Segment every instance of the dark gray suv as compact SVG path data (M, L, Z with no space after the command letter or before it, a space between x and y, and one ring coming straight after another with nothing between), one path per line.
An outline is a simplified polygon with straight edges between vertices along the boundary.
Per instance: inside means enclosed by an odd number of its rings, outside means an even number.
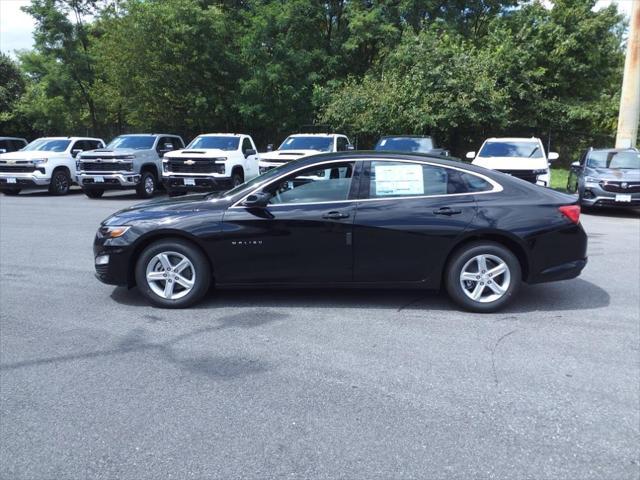
M587 207L640 207L640 151L633 149L590 149L582 155L580 160L572 164L567 185L567 190L572 193L578 193L581 205Z

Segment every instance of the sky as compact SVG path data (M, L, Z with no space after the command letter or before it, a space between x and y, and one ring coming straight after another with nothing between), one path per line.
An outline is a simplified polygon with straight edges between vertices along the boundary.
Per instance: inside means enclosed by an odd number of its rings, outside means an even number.
M33 43L32 34L34 23L31 17L20 10L20 7L28 5L30 0L0 0L0 50L15 58L15 51L22 49L30 49ZM632 0L598 0L597 7L603 7L613 3L617 3L620 10L628 16L630 15ZM553 0L546 0L551 4Z

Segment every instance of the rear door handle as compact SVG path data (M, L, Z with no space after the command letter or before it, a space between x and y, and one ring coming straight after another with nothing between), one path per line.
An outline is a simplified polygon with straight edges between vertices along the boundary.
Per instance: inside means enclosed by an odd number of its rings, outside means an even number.
M461 210L453 209L449 207L442 207L442 208L434 210L433 213L437 215L444 215L448 216L460 214L463 212Z
M322 218L327 219L342 219L347 218L349 217L349 213L347 213L336 211L332 211L326 213L322 215Z

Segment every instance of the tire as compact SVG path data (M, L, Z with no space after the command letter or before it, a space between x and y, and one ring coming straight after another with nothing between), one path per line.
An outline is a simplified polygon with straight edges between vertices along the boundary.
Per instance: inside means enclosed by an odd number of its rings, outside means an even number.
M104 190L100 189L83 189L83 191L87 197L88 197L92 199L97 199L102 197L104 193Z
M211 281L211 271L209 261L199 249L187 241L176 239L174 240L164 240L153 243L144 250L136 262L135 275L137 285L142 294L154 305L163 308L184 308L193 305L203 298L209 288ZM178 276L167 269L167 260L172 267L178 266L185 258L188 262L187 266L180 270ZM184 281L194 281L190 289L185 286ZM158 279L147 281L147 274L151 274ZM166 290L169 281L171 290ZM180 276L183 281L176 280ZM166 293L172 295L167 298ZM164 260L160 256L164 254Z
M71 179L66 169L59 169L54 171L51 180L50 184L48 189L50 194L59 196L68 194L71 186Z
M1 190L0 190L4 195L11 196L16 196L20 193L21 189L3 189Z
M244 183L244 177L242 171L238 170L234 170L236 171L233 171L231 179L232 187L233 188Z
M157 186L157 181L155 176L152 172L148 171L144 171L141 176L140 182L136 188L137 197L145 199L152 198Z
M448 264L445 274L445 286L448 293L454 302L463 308L472 312L485 313L495 312L509 303L519 290L522 279L521 267L517 258L509 249L498 243L487 241L481 241L467 244L454 253ZM503 273L488 274L497 267L504 268ZM484 270L480 269L480 258L484 258L486 266ZM469 279L463 281L462 276L464 272ZM478 299L471 298L479 291Z

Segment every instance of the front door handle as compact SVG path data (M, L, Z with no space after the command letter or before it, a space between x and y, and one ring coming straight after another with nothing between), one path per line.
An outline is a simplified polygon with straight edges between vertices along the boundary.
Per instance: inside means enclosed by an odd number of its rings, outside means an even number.
M463 212L461 210L453 209L449 207L443 207L433 211L434 214L439 215L444 215L448 216L460 214Z
M349 213L345 213L337 211L332 211L324 214L322 216L323 219L336 219L334 220L347 218L349 217Z

